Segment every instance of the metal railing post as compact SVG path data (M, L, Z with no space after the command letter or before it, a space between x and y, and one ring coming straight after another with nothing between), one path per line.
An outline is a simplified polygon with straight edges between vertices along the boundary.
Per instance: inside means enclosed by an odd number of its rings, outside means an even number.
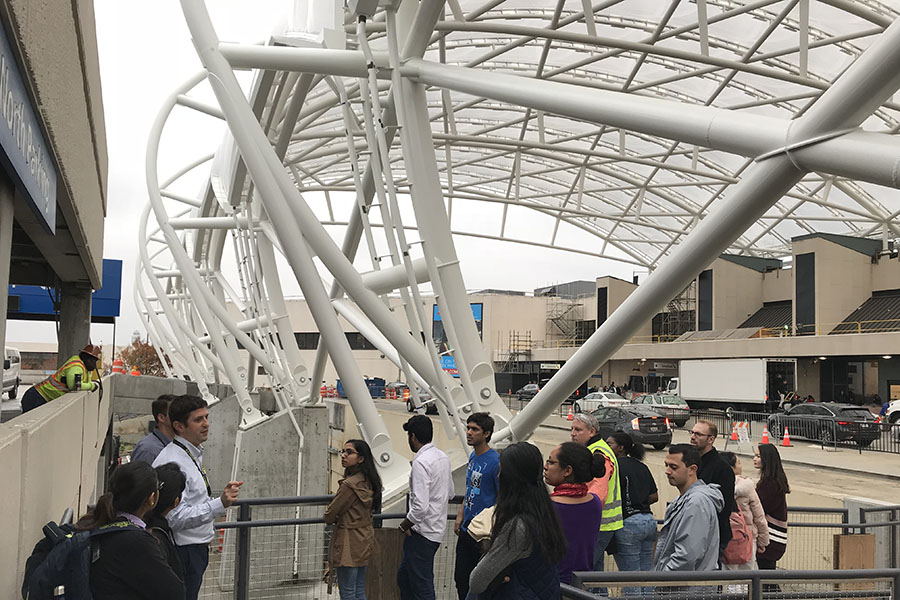
M898 568L897 553L898 549L897 547L898 543L897 536L897 525L891 525L889 529L890 541L890 568ZM898 521L898 513L897 509L891 509L890 514L890 520L895 523Z
M859 507L859 523L862 524L866 523L866 512L863 507ZM860 531L861 535L866 533L866 528L861 526Z
M755 575L750 578L750 600L762 600L762 587L761 578L759 575Z
M247 600L249 597L250 571L250 548L251 528L247 527L240 527L237 532L237 537L235 563L235 600ZM238 512L238 522L246 522L251 520L251 505L249 504L240 504Z

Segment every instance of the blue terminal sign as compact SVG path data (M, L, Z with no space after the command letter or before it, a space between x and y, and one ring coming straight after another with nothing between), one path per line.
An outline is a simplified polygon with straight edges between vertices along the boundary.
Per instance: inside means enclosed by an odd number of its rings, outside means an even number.
M433 339L438 349L440 356L441 368L452 376L458 378L459 374L454 356L450 353L448 340L438 308L437 304L433 304ZM483 331L483 303L470 303L473 316L480 337L482 337Z
M10 173L15 173L19 190L52 235L55 231L57 172L26 89L22 75L12 51L5 29L0 26L0 148L0 160Z

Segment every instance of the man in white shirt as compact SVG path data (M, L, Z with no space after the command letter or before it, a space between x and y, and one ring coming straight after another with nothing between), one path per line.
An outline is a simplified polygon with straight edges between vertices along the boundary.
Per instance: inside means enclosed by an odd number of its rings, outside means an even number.
M409 492L409 511L399 527L406 535L403 546L403 555L397 576L401 600L435 600L433 565L435 554L444 537L447 526L448 503L454 494L449 457L432 444L433 430L431 419L423 415L417 415L410 418L403 426L408 435L408 443L415 456L411 466Z
M154 467L169 463L175 463L185 475L186 481L181 503L168 513L167 520L172 531L178 553L184 567L186 600L196 600L209 559L209 544L214 538L213 522L216 517L225 514L226 510L237 498L242 481L231 481L226 486L220 497L213 498L203 461L201 444L207 440L209 433L207 402L198 396L184 395L174 398L169 407L168 416L176 436L159 454L153 462Z

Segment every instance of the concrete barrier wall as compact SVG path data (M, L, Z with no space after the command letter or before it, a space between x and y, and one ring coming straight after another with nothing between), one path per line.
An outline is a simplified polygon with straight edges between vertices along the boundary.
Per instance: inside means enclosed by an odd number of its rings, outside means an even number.
M0 425L0 519L2 538L0 545L0 568L4 574L0 579L0 598L14 598L19 597L25 562L42 533L41 529L46 522L59 519L68 507L81 514L96 500L101 471L100 455L111 420L110 400L113 395L112 382L105 381L102 401L99 393L72 393Z

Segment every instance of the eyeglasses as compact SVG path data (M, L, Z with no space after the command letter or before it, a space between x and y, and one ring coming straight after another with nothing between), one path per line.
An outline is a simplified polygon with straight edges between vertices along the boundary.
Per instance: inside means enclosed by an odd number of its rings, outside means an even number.
M693 437L712 437L712 434L708 434L692 430L690 432L690 436Z
M355 454L359 454L354 450L348 449L342 449L340 452L341 455L344 456Z
M162 489L164 485L164 481L159 481L157 485L156 490L158 492Z

